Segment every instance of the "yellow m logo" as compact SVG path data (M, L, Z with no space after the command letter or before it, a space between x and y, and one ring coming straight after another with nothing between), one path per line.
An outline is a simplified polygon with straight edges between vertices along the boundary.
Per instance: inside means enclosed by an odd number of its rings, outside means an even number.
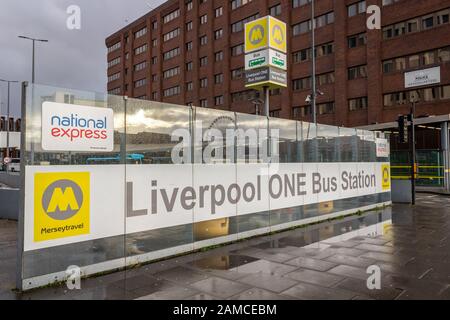
M263 39L263 34L264 30L261 26L257 25L251 30L250 35L250 42L254 44L258 43L259 42Z
M281 29L279 27L274 29L274 35L273 33L274 40L280 43L284 40Z
M47 209L47 213L51 213L55 212L57 208L61 211L66 211L70 207L71 210L79 210L79 205L76 199L73 189L70 187L66 187L64 191L60 187L55 188L49 204Z

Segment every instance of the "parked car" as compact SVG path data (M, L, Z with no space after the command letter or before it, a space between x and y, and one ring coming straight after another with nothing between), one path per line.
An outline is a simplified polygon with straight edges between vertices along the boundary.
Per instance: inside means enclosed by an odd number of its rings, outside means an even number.
M12 158L10 163L7 164L7 171L16 172L20 172L20 158Z

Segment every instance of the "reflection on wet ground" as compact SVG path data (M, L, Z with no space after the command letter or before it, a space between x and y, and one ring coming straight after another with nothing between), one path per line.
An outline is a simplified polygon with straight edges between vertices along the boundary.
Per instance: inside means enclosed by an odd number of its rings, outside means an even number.
M421 194L418 198L418 205L413 208L407 205L395 205L391 208L336 220L276 234L247 240L211 250L175 258L104 276L82 280L82 290L69 290L65 287L46 288L19 295L14 294L4 286L0 288L0 298L39 299L254 299L260 300L265 299L450 299L450 198L441 196ZM376 265L381 269L381 290L371 290L367 288L367 266Z

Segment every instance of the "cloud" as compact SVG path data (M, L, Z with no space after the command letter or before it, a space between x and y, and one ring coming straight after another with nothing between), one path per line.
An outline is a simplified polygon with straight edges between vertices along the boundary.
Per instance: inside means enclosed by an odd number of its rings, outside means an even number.
M1 0L0 17L0 78L11 80L31 81L31 41L19 39L19 35L48 39L49 43L36 43L36 82L53 86L100 92L105 92L107 79L106 72L107 65L104 41L106 37L128 24L126 20L131 22L150 11L149 7L156 7L165 1L158 0L20 0ZM69 30L66 26L66 21L69 15L65 12L70 5L78 5L81 10L81 30ZM11 113L17 117L20 113L20 85L13 83L11 93ZM0 84L0 101L5 103L0 114L6 114L6 85Z

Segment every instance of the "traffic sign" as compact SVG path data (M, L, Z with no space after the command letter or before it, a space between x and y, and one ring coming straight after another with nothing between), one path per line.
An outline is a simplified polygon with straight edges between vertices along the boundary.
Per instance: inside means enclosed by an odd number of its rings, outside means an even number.
M248 88L252 88L256 89L266 87L271 88L269 89L287 87L287 75L286 71L280 70L276 68L270 67L263 67L257 69L247 70L245 74L245 86Z
M267 16L252 21L245 24L245 53L248 53L264 49L271 48L283 53L287 53L286 37L287 39L286 28L286 24L283 22L271 16Z
M259 51L253 52L245 55L245 70L249 70L264 67L270 66L278 68L282 70L287 70L287 59L286 54L276 51L272 49L264 49Z

